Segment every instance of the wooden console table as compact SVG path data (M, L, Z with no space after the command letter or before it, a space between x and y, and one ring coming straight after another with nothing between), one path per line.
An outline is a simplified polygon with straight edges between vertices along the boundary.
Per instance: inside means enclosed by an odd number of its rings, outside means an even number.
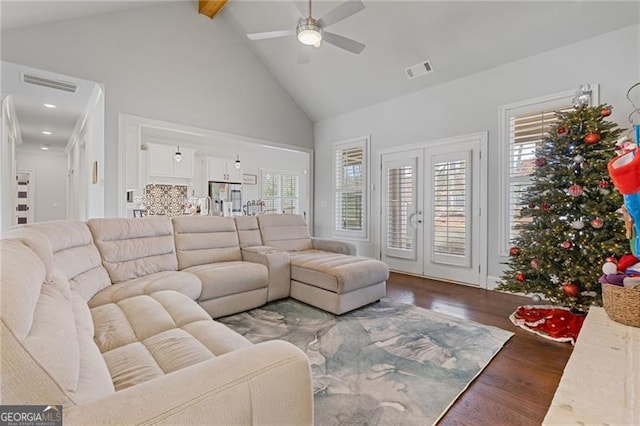
M610 320L603 308L592 307L586 318L572 354L566 366L562 377L544 421L544 425L628 425L640 425L640 328L626 326Z

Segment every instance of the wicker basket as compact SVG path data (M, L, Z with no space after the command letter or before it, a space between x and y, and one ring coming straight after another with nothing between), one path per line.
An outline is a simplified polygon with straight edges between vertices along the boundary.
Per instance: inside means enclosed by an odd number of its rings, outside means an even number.
M627 288L608 284L602 284L602 289L603 305L604 309L610 318L615 321L623 324L636 327L640 327L640 290Z

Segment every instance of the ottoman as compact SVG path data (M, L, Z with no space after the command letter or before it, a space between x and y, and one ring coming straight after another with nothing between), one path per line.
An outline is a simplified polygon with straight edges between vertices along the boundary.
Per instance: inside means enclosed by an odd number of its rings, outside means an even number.
M308 250L290 252L291 260L291 297L330 312L339 315L373 302L377 301L386 295L386 281L389 274L387 265L377 260L373 259L312 249Z

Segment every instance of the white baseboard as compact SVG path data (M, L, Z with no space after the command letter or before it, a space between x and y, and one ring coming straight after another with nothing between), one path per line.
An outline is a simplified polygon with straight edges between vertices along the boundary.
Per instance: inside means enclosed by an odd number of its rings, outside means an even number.
M500 277L488 275L487 278L487 290L495 290L498 285L500 281Z

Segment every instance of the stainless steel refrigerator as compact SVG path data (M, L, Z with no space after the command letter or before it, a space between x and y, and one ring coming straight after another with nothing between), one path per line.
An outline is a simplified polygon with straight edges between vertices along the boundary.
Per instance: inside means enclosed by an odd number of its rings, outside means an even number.
M211 198L211 215L225 216L240 215L242 214L242 184L222 182L209 181L209 195Z

